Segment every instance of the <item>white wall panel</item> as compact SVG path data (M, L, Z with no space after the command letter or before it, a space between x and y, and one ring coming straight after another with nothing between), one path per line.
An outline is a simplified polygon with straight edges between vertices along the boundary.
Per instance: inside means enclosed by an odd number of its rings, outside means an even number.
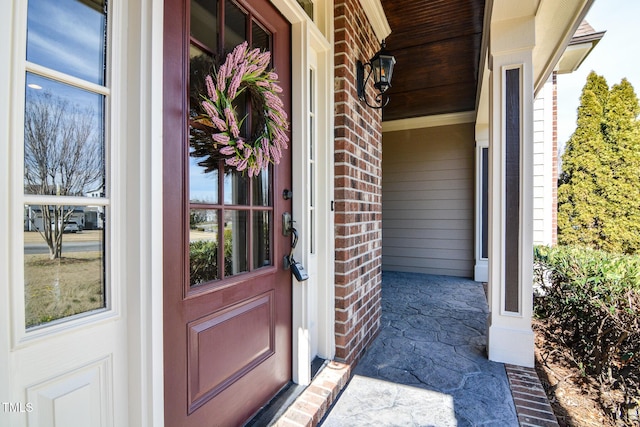
M39 384L27 388L28 401L33 406L33 410L28 413L29 427L107 427L113 425L112 415L112 376L110 358L106 358L92 364L64 374Z

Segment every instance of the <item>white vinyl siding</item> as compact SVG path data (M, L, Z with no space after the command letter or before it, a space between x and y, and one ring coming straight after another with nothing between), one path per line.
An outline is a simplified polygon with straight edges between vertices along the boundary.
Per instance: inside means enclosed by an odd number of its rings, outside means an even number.
M534 121L533 125L534 135L534 170L534 188L533 235L534 244L552 245L552 182L553 152L552 128L553 122L553 106L552 102L553 90L553 85L551 78L539 92L534 102Z
M475 160L473 123L389 132L383 135L383 270L412 272L465 277L472 277L474 264L474 170Z

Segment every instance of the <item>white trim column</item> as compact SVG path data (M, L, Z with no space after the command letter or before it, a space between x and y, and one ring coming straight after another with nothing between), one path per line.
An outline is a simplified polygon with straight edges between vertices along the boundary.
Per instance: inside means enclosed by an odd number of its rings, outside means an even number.
M493 23L491 27L490 64L490 128L489 151L489 295L490 312L488 338L488 354L490 360L530 367L534 366L534 336L531 328L532 306L532 255L533 169L533 107L534 91L532 54L535 43L535 19L533 15Z
M163 38L164 0L140 0L127 2L123 5L128 20L127 39L127 60L123 70L128 86L127 93L123 94L122 121L127 123L126 137L131 143L126 145L126 226L128 231L123 241L128 252L126 297L127 341L129 421L130 426L150 427L164 425L164 400L163 267L163 191L162 187L163 161L162 125L163 111Z
M7 207L11 206L10 193L9 189L11 184L9 171L14 167L22 167L11 163L12 153L10 149L12 132L11 114L12 108L12 71L12 45L14 38L14 28L13 21L15 2L7 0L0 0L0 8L4 11L0 18L0 61L3 65L0 69L0 171L0 203L4 208L0 210L0 226L5 232L0 242L0 385L0 402L11 402L13 385L10 363L11 343L11 311L10 274L11 260L10 255L12 251L7 232L12 226L11 219ZM0 417L5 417L2 422L9 423L9 417L0 411Z

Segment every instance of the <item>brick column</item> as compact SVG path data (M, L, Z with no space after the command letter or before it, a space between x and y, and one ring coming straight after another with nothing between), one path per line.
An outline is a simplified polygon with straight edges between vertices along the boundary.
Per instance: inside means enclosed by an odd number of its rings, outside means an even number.
M335 36L335 243L336 358L347 363L357 362L363 352L379 331L381 311L381 220L381 165L382 143L381 111L369 108L356 97L356 63L358 59L364 62L373 56L380 46L370 26L358 0L345 0L334 2ZM374 91L371 84L369 90Z

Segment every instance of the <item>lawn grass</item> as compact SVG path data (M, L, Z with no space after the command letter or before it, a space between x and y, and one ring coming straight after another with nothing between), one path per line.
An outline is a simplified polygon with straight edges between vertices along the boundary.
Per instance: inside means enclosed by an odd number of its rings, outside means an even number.
M101 252L77 252L65 254L63 258L51 261L47 254L25 255L25 323L27 328L43 324L58 319L101 308L105 306L104 286L104 266Z

